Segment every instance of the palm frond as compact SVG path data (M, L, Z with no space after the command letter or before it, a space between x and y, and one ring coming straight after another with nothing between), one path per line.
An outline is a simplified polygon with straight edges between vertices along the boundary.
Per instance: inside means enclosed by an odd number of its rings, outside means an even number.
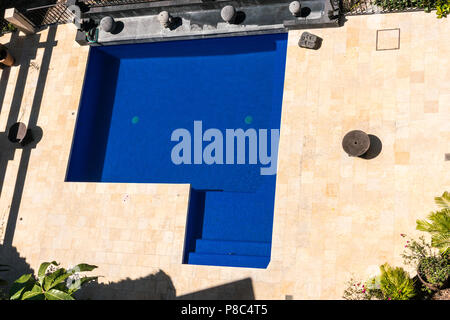
M442 197L436 197L436 202L443 208L439 211L431 212L425 220L416 220L416 229L422 231L430 233L432 240L432 246L438 248L444 253L450 246L450 195L447 191L443 193Z
M445 208L450 209L450 193L446 191L446 193L445 191L441 197L435 197L435 200L436 204L442 208L447 209Z
M445 232L447 233L437 233L432 236L431 243L433 247L437 248L441 248L443 252L444 251L447 250L450 246L450 232Z

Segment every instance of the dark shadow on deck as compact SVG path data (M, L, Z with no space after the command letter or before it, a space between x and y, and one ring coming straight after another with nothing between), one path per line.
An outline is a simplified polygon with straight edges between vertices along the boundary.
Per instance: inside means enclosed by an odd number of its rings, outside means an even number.
M19 69L10 110L8 116L6 131L0 133L0 196L3 185L5 175L9 160L14 159L15 152L17 145L11 144L7 138L9 129L12 125L20 120L19 113L25 108L31 108L28 123L25 123L32 132L42 137L42 130L37 126L44 90L46 83L53 47L57 45L55 39L57 27L52 25L49 29L47 38L45 42L40 42L41 34L35 34L27 36L18 36L17 32L12 35L10 43L5 45L16 59L16 64ZM37 147L35 142L23 147L14 187L14 191L5 232L4 241L4 246L12 246L19 210L29 162L32 150ZM31 106L24 106L22 103L24 91L31 65L31 60L35 59L38 48L44 48L43 57L39 69L39 73L34 94L33 101ZM0 85L0 94L6 90L2 88L4 84L3 81ZM0 95L0 101L4 98Z
M368 135L370 142L370 146L367 152L359 157L368 160L372 159L376 157L381 153L382 149L382 143L380 139L376 136L371 134L368 134Z
M189 300L212 300L216 299L223 300L255 300L254 294L252 280L248 278L184 295L176 296L176 290L170 276L160 269L157 273L133 280L128 278L117 282L113 282L106 284L94 282L87 284L83 289L78 292L76 297L79 299L108 300Z
M233 282L199 291L177 297L176 299L183 300L246 300L253 300L255 299L252 282L251 278L247 278Z
M137 279L132 279L128 278L117 282L104 283L92 282L86 285L74 295L77 299L110 300L209 300L215 299L224 300L255 300L251 277L202 290L184 295L177 296L175 287L169 275L160 269L157 273L148 275ZM0 278L5 280L9 283L7 287L0 287L0 297L2 288L4 293L8 292L12 283L22 275L31 273L36 276L36 272L30 266L20 254L15 247L4 245L0 245L0 264L5 264L9 266L9 271L0 273ZM90 275L98 275L95 270ZM41 260L39 263L46 262Z
M21 276L25 274L34 273L34 271L27 262L25 258L21 257L19 253L15 247L0 245L0 265L7 265L9 270L5 272L0 272L0 278L7 281L8 285L4 287L0 286L0 301L2 296L6 296L12 283Z
M157 273L148 275L137 279L133 279L128 278L117 282L104 283L92 282L86 285L76 294L76 298L81 299L106 300L169 300L174 299L176 295L176 291L170 277L166 273L160 270Z

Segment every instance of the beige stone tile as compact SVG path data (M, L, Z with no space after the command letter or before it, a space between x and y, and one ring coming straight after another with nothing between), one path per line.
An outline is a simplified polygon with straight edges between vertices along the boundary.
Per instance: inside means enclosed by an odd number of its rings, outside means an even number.
M410 156L409 152L396 152L395 155L395 164L401 165L405 165L409 164L409 160Z
M437 113L439 110L438 101L435 101L437 100L432 101L429 100L424 102L424 112L427 113Z
M422 71L412 71L410 77L411 83L423 83L424 81L424 72Z

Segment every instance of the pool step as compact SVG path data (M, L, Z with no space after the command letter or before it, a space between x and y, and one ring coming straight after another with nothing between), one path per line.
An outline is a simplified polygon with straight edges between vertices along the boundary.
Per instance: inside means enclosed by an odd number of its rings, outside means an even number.
M224 266L239 267L262 268L266 268L270 261L270 257L256 256L236 255L214 254L199 253L195 252L189 253L189 257L188 264L205 265Z
M255 256L270 257L271 246L271 242L258 242L236 241L215 240L197 239L195 253L211 254L234 255L251 256Z

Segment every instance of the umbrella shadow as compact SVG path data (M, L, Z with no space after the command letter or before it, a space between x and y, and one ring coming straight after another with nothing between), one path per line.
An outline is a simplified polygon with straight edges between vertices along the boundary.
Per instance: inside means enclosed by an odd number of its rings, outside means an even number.
M372 159L376 157L381 153L382 149L382 143L380 139L376 136L371 134L368 134L370 141L370 146L366 153L360 156L360 158L368 160Z

